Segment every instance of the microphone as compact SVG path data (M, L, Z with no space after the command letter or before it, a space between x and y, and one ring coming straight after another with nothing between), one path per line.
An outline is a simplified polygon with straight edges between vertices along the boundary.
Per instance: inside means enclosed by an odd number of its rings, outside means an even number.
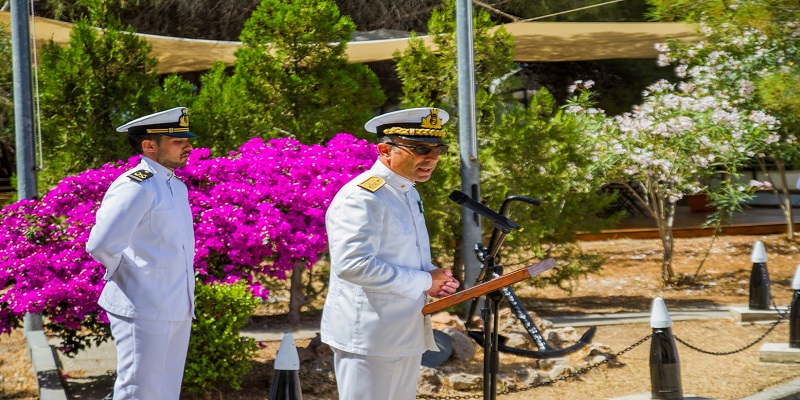
M519 230L521 227L508 218L492 210L473 199L461 191L455 190L448 196L451 200L458 204L468 208L482 216L493 222L495 227L501 229L510 229Z

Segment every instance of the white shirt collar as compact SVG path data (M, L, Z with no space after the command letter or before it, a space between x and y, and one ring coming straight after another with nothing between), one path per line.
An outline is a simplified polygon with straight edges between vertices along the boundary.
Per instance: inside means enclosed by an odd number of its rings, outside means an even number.
M149 157L143 155L139 166L145 166L145 170L146 169L153 173L157 176L165 180L171 179L174 175L174 171L170 170Z
M407 192L414 186L414 182L396 173L387 167L381 160L377 160L371 169L371 171L385 180L387 184L402 192Z

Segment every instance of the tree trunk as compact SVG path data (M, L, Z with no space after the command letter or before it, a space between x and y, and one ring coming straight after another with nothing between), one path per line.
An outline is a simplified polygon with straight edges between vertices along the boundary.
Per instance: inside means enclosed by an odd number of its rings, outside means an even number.
M662 243L663 250L663 254L661 270L661 280L664 285L674 277L674 273L672 267L673 252L674 246L673 227L675 210L675 203L671 203L658 192L650 193L651 208L654 214Z
M778 203L783 212L786 219L787 229L787 235L790 240L794 240L794 233L795 235L793 212L790 189L786 178L785 163L779 160L775 162L776 167L782 184L782 188L780 192L776 189L775 180L768 171L766 163L763 159L758 159L760 169L765 176L767 180L772 186L772 191L778 201Z
M672 268L672 264L674 243L674 238L672 234L672 226L671 225L667 227L666 232L662 238L662 242L664 250L662 262L662 267L661 271L662 283L668 283L674 276L674 272Z
M297 324L300 320L300 308L307 303L306 298L303 292L302 276L306 268L304 263L299 262L294 264L290 280L290 297L288 319L290 324Z
M465 287L465 263L463 251L463 239L461 235L457 235L455 244L453 257L452 270L454 276L460 283L462 288ZM470 282L470 284L474 284L474 282Z
M782 184L782 202L780 203L786 219L787 225L787 235L789 240L793 240L795 232L791 194L786 175L785 166L783 162L776 162L776 164Z

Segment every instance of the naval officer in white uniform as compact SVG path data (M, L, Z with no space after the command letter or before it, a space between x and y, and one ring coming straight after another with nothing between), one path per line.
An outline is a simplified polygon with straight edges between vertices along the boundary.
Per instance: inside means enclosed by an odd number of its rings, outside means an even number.
M187 186L173 174L175 169L185 166L192 147L188 139L195 137L189 130L187 108L179 107L137 119L117 128L118 132L127 132L131 145L143 156L139 165L124 173L111 184L96 215L96 225L92 228L86 247L91 256L106 267L105 285L98 302L107 312L117 350L117 374L113 395L113 400L179 400L194 310L194 242L193 219L189 206Z
M420 313L429 296L439 297L454 293L459 284L450 271L433 266L424 215L424 207L414 184L429 180L441 154L447 151L442 126L448 119L447 112L434 108L416 108L393 112L376 117L364 125L367 130L377 134L379 156L373 167L348 183L337 193L326 214L326 226L329 242L331 265L330 281L321 323L321 340L333 348L335 372L340 400L409 400L415 398L422 355L426 350L438 351L429 318Z

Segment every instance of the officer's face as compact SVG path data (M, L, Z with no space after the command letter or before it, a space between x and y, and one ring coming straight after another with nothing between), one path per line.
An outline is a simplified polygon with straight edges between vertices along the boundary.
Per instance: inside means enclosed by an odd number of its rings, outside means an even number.
M185 166L187 162L189 154L193 147L187 138L177 138L163 135L156 145L156 153L154 159L163 166L171 170Z
M410 180L417 182L424 182L429 180L439 160L439 154L435 151L431 151L424 155L417 155L412 148L400 146L395 146L385 143L379 143L378 147L382 161L394 172ZM403 139L397 139L394 143L416 146L435 146L435 144L408 141Z

